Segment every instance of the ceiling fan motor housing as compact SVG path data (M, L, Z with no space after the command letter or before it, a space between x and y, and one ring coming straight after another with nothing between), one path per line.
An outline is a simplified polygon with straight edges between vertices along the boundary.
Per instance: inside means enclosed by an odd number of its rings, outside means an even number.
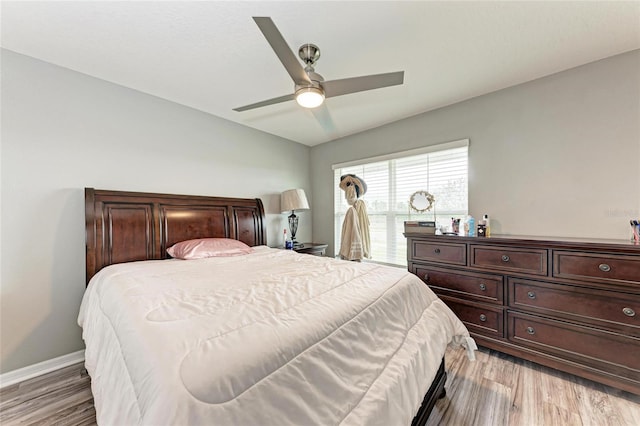
M325 79L320 75L312 70L306 69L305 70L310 80L310 83L304 82L300 84L295 84L294 90L296 94L300 93L304 89L314 89L324 97L324 88L322 87L322 83Z
M316 83L320 83L324 82L324 78L319 74L312 70L305 70L308 76L311 81Z

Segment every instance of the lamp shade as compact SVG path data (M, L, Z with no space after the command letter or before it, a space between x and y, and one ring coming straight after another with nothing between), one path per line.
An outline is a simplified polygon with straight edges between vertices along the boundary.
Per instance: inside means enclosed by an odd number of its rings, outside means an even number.
M281 211L286 212L295 210L310 209L305 193L303 189L293 189L282 192L281 197Z

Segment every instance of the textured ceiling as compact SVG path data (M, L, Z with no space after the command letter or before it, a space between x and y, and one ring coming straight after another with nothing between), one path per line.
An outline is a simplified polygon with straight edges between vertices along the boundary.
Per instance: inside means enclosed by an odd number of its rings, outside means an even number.
M2 2L2 47L184 105L311 146L620 53L640 48L640 2L335 2ZM240 113L231 108L294 92L292 82L251 17L270 16L294 51L307 41L319 45L322 55L315 68L326 80L405 70L405 85L327 99L322 113L330 116L333 128L323 127L314 114L290 102Z

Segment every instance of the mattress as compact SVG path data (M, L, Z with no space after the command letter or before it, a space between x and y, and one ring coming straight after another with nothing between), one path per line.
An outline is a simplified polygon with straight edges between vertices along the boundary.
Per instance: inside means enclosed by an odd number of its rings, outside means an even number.
M108 266L93 277L82 300L78 321L86 344L85 365L91 377L98 424L109 425L256 425L299 425L304 424L381 425L410 424L437 370L447 345L464 346L472 356L475 345L464 325L426 285L405 270L371 263L355 263L260 246L249 255L221 258L132 262Z

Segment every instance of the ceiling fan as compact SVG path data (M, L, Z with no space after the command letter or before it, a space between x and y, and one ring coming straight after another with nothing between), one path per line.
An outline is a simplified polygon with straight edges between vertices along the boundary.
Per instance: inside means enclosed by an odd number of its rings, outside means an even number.
M236 108L233 110L240 112L275 104L295 99L300 105L306 108L314 108L319 106L323 103L325 98L333 97L391 86L403 84L404 71L355 77L336 80L324 81L323 77L315 72L314 66L320 55L320 49L314 44L303 44L298 51L299 58L307 65L303 68L297 59L270 17L252 17L291 77L294 83L294 93Z

